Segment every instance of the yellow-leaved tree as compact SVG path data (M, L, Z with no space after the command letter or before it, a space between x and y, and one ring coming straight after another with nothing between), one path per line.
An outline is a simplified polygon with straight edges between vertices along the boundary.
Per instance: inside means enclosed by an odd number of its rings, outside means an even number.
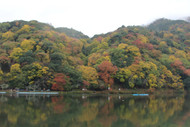
M32 50L33 49L35 44L36 44L36 42L32 40L26 40L26 39L21 42L21 47L23 50L24 51Z
M89 83L90 84L96 84L97 86L98 82L97 80L98 78L98 74L95 68L87 66L81 65L82 66L78 66L77 69L77 70L81 72L82 74L83 79Z
M24 66L23 71L25 71L26 76L28 83L28 88L32 89L36 90L34 89L38 89L42 88L40 89L48 88L49 85L53 83L53 78L54 78L51 72L48 67L40 65L39 63L32 63L32 64Z
M12 33L14 32L8 31L7 32L2 34L2 38L5 40L8 40L13 41L14 39L14 35L16 34Z
M14 48L11 53L9 57L13 60L17 62L19 61L20 56L24 55L23 54L23 50L22 49L18 47L19 48Z

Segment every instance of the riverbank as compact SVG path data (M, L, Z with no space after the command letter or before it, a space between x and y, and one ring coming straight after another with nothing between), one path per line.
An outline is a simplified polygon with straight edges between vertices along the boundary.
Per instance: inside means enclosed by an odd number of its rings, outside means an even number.
M58 93L63 94L142 94L157 95L166 95L164 96L175 94L183 94L187 92L183 90L164 89L152 89L154 90L146 89L124 89L122 90L111 90L99 91L83 90L85 91L81 90L65 91L61 91Z
M187 91L181 90L165 89L150 89L152 90L148 89L124 89L120 90L108 90L100 91L84 90L80 90L64 91L48 91L50 92L44 91L24 91L20 92L16 91L17 92L13 92L10 90L6 90L0 91L0 94L8 94L10 93L21 94L19 93L24 94L22 93L27 94L32 94L30 93L34 94L36 93L37 94L46 94L51 93L49 94L56 93L57 95L72 94L117 94L115 95L120 94L141 94L158 95L162 95L164 96L178 94L182 94L187 93Z

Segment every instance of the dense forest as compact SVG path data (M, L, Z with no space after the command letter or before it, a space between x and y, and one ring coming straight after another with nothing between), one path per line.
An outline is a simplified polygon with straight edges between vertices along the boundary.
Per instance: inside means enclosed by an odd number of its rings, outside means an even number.
M87 88L93 90L100 90L124 88L131 89L171 88L172 89L182 89L190 87L190 23L182 20L177 20L159 19L147 26L123 26L112 32L106 34L96 35L91 38L73 29L63 28L55 28L49 24L41 23L37 21L23 21L21 20L17 21L0 23L0 85L2 89L8 88L11 89L17 88L21 89L34 90L46 89L57 90L67 90Z

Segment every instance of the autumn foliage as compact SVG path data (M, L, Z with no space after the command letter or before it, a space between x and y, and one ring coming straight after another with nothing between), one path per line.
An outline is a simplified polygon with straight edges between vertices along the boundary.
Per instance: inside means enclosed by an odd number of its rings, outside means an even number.
M4 84L8 84L9 88L16 88L38 90L46 89L57 90L68 90L86 88L96 90L102 90L108 88L106 87L115 88L120 87L134 89L134 88L153 89L160 88L181 89L189 87L190 71L190 31L190 23L184 21L160 19L145 27L135 26L121 27L114 31L106 34L96 35L94 37L90 38L80 32L72 29L56 28L50 25L36 21L17 21L2 23L0 23L0 72L2 72L0 79L0 85Z
M64 86L68 84L69 78L70 77L63 75L65 74L59 73L56 74L54 79L55 83L53 84L51 89L53 90L57 90L62 91L64 90Z
M118 69L115 65L114 67L112 63L108 61L105 61L103 62L99 65L98 66L99 73L98 73L101 79L108 85L113 85L114 83L114 78L113 77L116 73Z

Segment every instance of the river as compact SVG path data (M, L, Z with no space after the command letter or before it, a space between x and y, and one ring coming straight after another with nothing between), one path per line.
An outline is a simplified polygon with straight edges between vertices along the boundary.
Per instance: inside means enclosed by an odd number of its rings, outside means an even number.
M145 96L119 95L78 95L74 94L74 95L53 96L45 95L19 95L15 94L11 95L0 94L0 127L190 127L190 96L186 95L182 95L158 96Z

